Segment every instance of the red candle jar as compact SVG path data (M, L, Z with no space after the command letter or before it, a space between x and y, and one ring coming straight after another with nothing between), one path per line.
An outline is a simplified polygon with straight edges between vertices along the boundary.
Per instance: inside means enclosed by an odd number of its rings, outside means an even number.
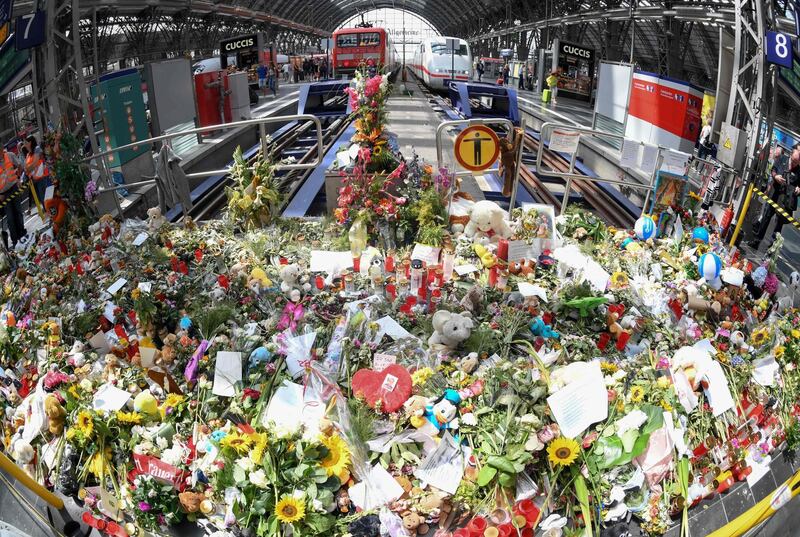
M516 534L516 531L512 524L508 523L503 523L505 524L498 525L497 528L501 537L511 537Z
M386 272L390 272L388 273L394 272L395 268L394 252L392 251L391 251L387 253L385 261L385 268Z
M498 243L497 252L496 254L498 258L508 262L508 240L501 238Z
M498 276L498 269L496 265L490 269L489 275L488 282L489 287L495 287L497 282Z
M467 526L469 532L471 537L483 537L484 532L488 526L487 521L482 517L476 517L471 520Z
M524 516L529 527L533 527L539 519L540 511L533 501L529 499L526 499L519 502L516 506L515 511Z
M359 273L360 271L360 262L361 258L360 256L356 257L355 256L351 259L353 259L353 269L355 273Z
M464 528L458 528L460 529L456 529L453 533L453 537L471 537L471 535L470 531Z

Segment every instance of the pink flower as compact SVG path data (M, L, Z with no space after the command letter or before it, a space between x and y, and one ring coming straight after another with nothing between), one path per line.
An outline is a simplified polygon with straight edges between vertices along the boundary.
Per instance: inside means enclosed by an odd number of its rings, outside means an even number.
M365 87L365 96L369 98L379 92L382 81L382 77L376 76L371 78L366 82ZM375 106L373 107L377 106L377 102Z

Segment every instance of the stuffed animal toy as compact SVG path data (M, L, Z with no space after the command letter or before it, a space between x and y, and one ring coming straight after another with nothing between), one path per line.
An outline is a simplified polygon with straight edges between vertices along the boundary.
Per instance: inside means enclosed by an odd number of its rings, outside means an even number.
M499 171L500 175L503 179L503 187L502 192L503 196L511 196L513 185L513 181L516 169L517 154L523 138L523 131L519 128L514 128L514 140L513 144L507 137L500 139L500 149L501 153Z
M462 371L468 374L472 374L477 368L479 364L478 354L477 352L473 352L464 357L460 360L459 367Z
M72 366L76 368L82 367L86 363L85 354L84 356L85 345L82 341L76 340L68 354L68 363Z
M59 436L63 433L65 420L66 416L66 412L59 402L56 396L52 394L48 394L45 399L45 412L48 418L48 427L51 434L55 436Z
M434 332L428 339L428 347L446 350L454 350L460 343L469 338L472 329L474 325L473 321L468 312L462 314L454 313L444 310L439 310L434 315L432 321Z
M470 288L462 299L459 304L464 310L473 314L478 314L484 301L484 294L483 289L480 285L475 285Z
M475 242L498 242L500 238L508 238L512 235L512 231L505 218L506 214L504 210L498 205L491 201L483 200L475 203L470 212L470 219L464 230L464 234Z
M180 503L187 513L195 513L199 511L201 502L205 499L205 495L203 493L187 491L181 493L178 495Z
M148 217L147 222L148 230L154 233L158 231L161 227L167 223L167 219L163 216L159 207L152 207L147 210Z
M429 526L425 523L425 519L420 515L413 511L405 511L402 515L403 526L409 535L423 535L429 532Z
M170 333L163 338L163 345L160 354L160 363L167 365L171 365L177 357L177 353L175 349L175 346L177 342L177 335Z
M115 354L108 353L105 357L105 365L103 371L103 377L106 381L110 382L118 378L118 374L120 367L119 360Z
M290 296L292 290L296 290L308 292L311 288L308 278L301 266L295 262L284 266L280 271L281 285L281 291L288 296Z
M421 428L426 423L425 416L427 401L423 396L417 395L413 396L404 403L404 410L406 415L409 419L411 425L416 428Z
M544 320L540 317L536 317L530 324L530 329L534 336L541 337L547 339L551 338L554 339L558 339L561 335L557 332L553 331L552 327L544 322Z

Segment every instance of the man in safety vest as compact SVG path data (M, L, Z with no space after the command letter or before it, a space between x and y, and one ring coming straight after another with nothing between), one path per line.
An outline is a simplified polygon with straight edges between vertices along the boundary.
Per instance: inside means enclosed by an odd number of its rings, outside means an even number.
M0 204L4 204L4 210L6 223L13 246L23 237L27 234L24 222L19 195L14 196L12 200L8 198L17 193L19 180L19 171L20 165L16 157L5 149L5 147L0 147Z
M25 141L24 147L27 152L25 157L24 168L25 174L33 183L39 208L43 207L45 194L47 189L50 184L50 173L45 158L43 150L39 145L35 136L31 135Z

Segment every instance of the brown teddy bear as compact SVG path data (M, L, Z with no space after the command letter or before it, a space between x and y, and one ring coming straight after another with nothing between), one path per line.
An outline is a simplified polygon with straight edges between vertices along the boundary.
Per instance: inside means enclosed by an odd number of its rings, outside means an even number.
M429 526L425 523L425 519L420 515L413 511L405 511L401 516L404 527L410 535L423 535L429 532Z
M177 341L177 336L172 333L168 333L163 340L164 344L160 352L160 361L162 364L171 365L177 357L177 353L175 349L175 345Z
M511 195L513 187L513 181L516 169L517 154L523 138L523 130L515 127L514 138L513 144L507 137L500 139L500 163L499 170L500 174L503 179L503 185L502 194L507 197Z
M194 513L200 510L200 505L205 498L204 494L196 492L187 491L179 494L179 500L184 509L188 513Z
M54 394L49 394L45 399L45 412L48 418L48 425L50 433L55 436L59 436L63 433L66 415L66 412Z

